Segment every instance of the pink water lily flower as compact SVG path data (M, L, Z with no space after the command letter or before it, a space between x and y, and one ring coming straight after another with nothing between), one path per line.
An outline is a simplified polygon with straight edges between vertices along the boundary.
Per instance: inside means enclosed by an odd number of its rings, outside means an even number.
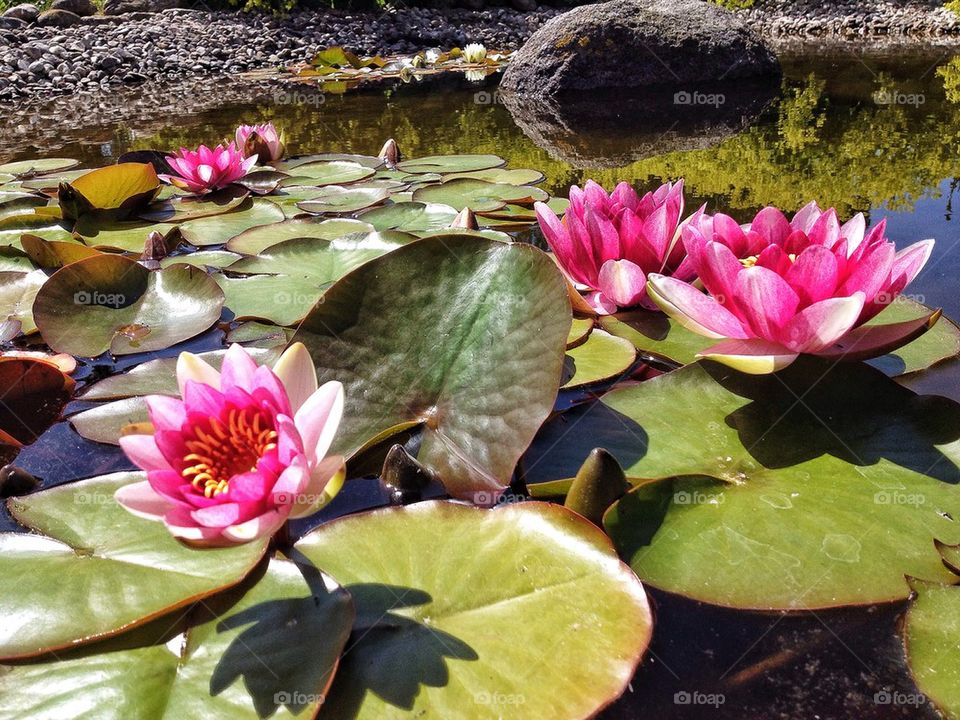
M131 461L147 472L147 480L122 487L116 493L116 500L131 513L152 520L162 520L174 536L196 545L223 545L245 542L274 534L289 518L303 517L316 511L338 492L344 480L344 457L326 456L343 413L344 393L340 382L328 382L318 388L314 366L305 347L298 342L286 350L273 368L258 365L244 349L236 344L226 352L220 373L194 354L181 353L176 368L181 397L151 396L146 398L154 433L122 436L119 443Z
M248 125L240 125L235 132L236 145L245 157L256 155L259 161L263 163L273 162L282 158L285 152L284 136L279 132L272 122L262 124Z
M683 182L667 183L640 198L628 183L620 182L609 196L599 184L589 179L583 189L572 185L569 194L570 205L562 221L546 204L536 202L535 211L542 231L561 268L573 283L588 288L587 302L600 314L611 314L619 309L641 305L657 309L647 298L646 282L648 273L658 273L690 279L689 266L684 263L684 248L677 240L677 230L684 207Z
M211 149L202 144L195 152L182 147L175 155L167 157L167 161L176 174L159 174L161 179L179 188L198 194L226 187L247 175L257 162L257 156L253 155L245 158L234 143L219 145Z
M684 228L682 234L688 257L708 295L686 282L660 275L650 276L649 293L662 309L687 328L704 336L726 339L699 354L748 373L767 373L783 368L803 353L855 360L878 356L899 347L926 331L939 317L939 312L915 321L881 325L862 326L894 300L922 269L932 253L934 240L920 241L898 252L884 234L885 220L868 231L862 213L841 226L833 209L824 212L813 202L789 221L777 208L763 208L749 225L742 227L723 213Z

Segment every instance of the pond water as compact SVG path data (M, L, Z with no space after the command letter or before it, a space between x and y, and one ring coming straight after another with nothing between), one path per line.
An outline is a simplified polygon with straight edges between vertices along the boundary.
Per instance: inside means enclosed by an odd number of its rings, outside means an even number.
M128 150L190 146L228 136L238 123L271 120L286 130L289 152L376 152L386 138L395 137L405 157L464 152L499 154L513 167L538 168L546 174L545 189L565 197L568 186L591 178L608 187L623 179L645 190L684 176L690 208L704 202L745 222L768 203L790 212L811 200L837 208L842 218L863 211L871 224L887 218L889 237L901 245L932 236L938 240L934 255L911 289L915 298L960 319L958 220L953 205L960 179L960 58L924 55L915 57L786 57L781 94L766 106L752 97L696 98L687 104L702 123L635 123L630 105L594 109L604 119L596 127L543 129L497 95L495 77L476 85L458 77L325 96L301 87L205 89L157 100L178 109L166 116L146 108L115 109L103 119L90 106L74 108L69 128L59 121L71 101L62 99L20 115L8 112L0 122L0 139L10 161L52 154L78 158L86 164L107 164ZM930 707L885 702L877 693L916 693L903 662L896 621L904 606L838 610L786 617L728 611L653 592L658 624L650 652L626 696L603 714L607 718L935 718ZM129 466L112 452L99 451L61 423L21 454L17 463L49 479L83 477ZM960 400L956 360L905 383ZM338 497L338 512L370 502L360 490ZM51 459L71 457L70 470ZM723 704L705 700L719 693Z

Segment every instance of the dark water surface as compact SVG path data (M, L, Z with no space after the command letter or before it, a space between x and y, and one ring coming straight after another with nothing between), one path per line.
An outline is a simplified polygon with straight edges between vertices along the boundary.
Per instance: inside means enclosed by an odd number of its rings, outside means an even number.
M467 152L500 154L513 166L544 170L549 192L565 195L569 185L592 178L608 187L624 179L645 190L667 179L685 178L690 209L703 202L744 222L767 203L791 212L811 200L837 208L842 218L864 211L871 223L887 218L889 236L900 245L930 237L938 239L933 258L910 290L917 299L960 319L958 223L953 206L960 182L960 58L927 55L916 57L801 57L784 59L785 78L778 97L769 104L750 89L727 89L721 102L709 88L687 88L688 96L648 97L636 102L588 99L575 115L509 105L496 91L495 79L474 85L461 78L353 92L343 96L317 94L307 88L246 87L225 83L148 94L124 92L100 104L68 98L0 119L0 160L54 155L75 157L91 164L108 164L126 150L209 143L230 135L237 123L272 120L286 129L290 152L376 152L388 136L396 139L405 156ZM791 616L738 612L707 606L652 591L658 620L652 649L624 698L604 713L604 718L789 718L934 718L937 713L919 700L904 664L897 623L904 606L843 609ZM63 423L21 453L17 463L51 480L67 480L129 467L115 452L82 440ZM960 400L957 361L905 381L919 391L944 394ZM361 483L333 503L339 513L367 503L377 490ZM221 335L212 333L188 345L199 349L220 342ZM87 365L81 375L107 372L112 368Z

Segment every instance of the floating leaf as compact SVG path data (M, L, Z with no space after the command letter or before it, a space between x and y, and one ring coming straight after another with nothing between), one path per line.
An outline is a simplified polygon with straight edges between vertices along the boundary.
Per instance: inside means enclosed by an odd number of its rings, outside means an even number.
M145 479L142 473L118 473L49 489L7 502L10 512L21 523L42 534L0 533L0 590L7 616L18 620L0 625L0 658L32 656L117 633L238 583L262 557L267 545L266 539L230 548L191 549L177 541L161 523L146 521L123 510L113 499L114 492L123 485ZM90 611L78 612L78 597Z
M163 258L160 262L161 267L168 267L175 264L185 264L201 268L211 267L214 268L223 268L228 266L239 260L242 256L226 251L215 250L213 251L196 251L184 254L174 255Z
M914 581L913 586L917 594L905 616L903 633L908 665L919 689L925 697L934 703L943 717L953 720L960 717L960 659L957 654L957 648L960 643L960 587L953 585L939 585Z
M32 312L33 304L40 289L47 280L46 274L39 269L28 273L10 272L0 272L0 321L14 320L20 324L20 331L26 335L37 331Z
M314 217L304 217L252 228L232 238L227 244L226 249L237 253L255 255L279 243L297 238L318 238L330 240L346 235L359 232L369 232L374 229L372 225L356 220L345 218L334 218L321 220Z
M289 185L308 185L312 186L339 185L351 183L371 177L377 173L375 169L354 162L342 161L325 161L297 165L291 178L284 184Z
M67 186L61 186L60 195L60 205L65 217L76 218L91 210L129 210L150 202L160 189L160 182L152 165L143 163L123 163L93 170L76 179ZM70 202L81 201L76 205L68 205L68 198Z
M27 160L0 164L0 173L9 174L21 177L28 177L44 173L52 173L67 170L78 165L79 161L68 158L45 158L34 160Z
M378 231L393 230L398 230L406 232L417 232L449 229L450 225L457 216L457 210L447 205L432 203L427 204L419 202L399 202L370 210L359 215L359 219L371 225Z
M314 277L269 275L235 278L216 273L212 278L222 290L225 297L225 306L234 313L236 320L255 319L267 320L280 325L294 325L300 321L323 294L326 284Z
M541 183L544 179L543 173L537 170L521 168L512 169L502 168L492 168L485 170L480 170L469 172L451 173L443 176L444 181L456 179L469 179L495 183L503 183L513 185L525 185Z
M25 234L21 237L21 244L24 250L35 263L44 268L53 269L101 253L97 250L75 241L68 242L62 241L49 241L35 235Z
M604 521L617 546L646 583L703 601L742 608L797 609L896 601L909 595L905 576L940 582L950 577L934 546L934 538L947 543L960 542L960 526L949 517L960 517L960 405L942 397L918 396L865 364L831 364L803 357L776 376L746 376L713 364L694 364L631 387L608 392L598 403L565 413L547 425L526 457L528 482L570 477L593 447L603 447L615 456L633 482L662 477L662 482L642 484L609 512Z
M467 155L429 156L403 161L398 164L397 169L407 173L455 173L472 172L500 167L506 164L506 160L494 155Z
M149 271L137 262L118 255L103 254L76 262L59 269L41 289L34 304L35 319L46 343L55 350L80 356L93 357L109 350L114 354L128 354L163 349L200 333L218 320L223 302L223 295L206 273L180 263L158 271Z
M592 318L574 318L570 333L567 340L567 348L568 350L584 343L590 334L594 327L594 323Z
M391 232L379 233L375 232L351 235L335 240L324 240L316 238L297 238L274 245L257 256L241 259L228 268L230 272L245 273L267 273L314 278L321 284L333 282L364 263L417 239L407 233Z
M389 197L389 192L381 188L354 188L335 186L328 186L321 189L313 199L297 203L299 209L313 213L351 213L381 203Z
M337 379L346 385L347 409L336 440L337 450L349 455L391 428L421 423L425 426L418 461L438 474L451 495L471 499L479 492L494 497L510 480L516 461L552 407L559 382L565 344L571 323L565 285L555 265L541 251L526 245L500 243L467 236L449 235L418 241L365 264L336 283L303 322L294 339L307 344L322 380Z
M550 197L544 190L530 186L519 186L488 182L472 179L454 179L435 185L431 185L416 190L413 194L413 201L428 203L433 202L448 205L455 208L469 208L475 212L491 211L502 208L508 203L526 203L531 204L535 201L545 201Z
M75 382L52 361L20 356L0 356L0 388L4 388L0 407L0 443L19 446L31 443L46 429L58 419L75 386Z
M589 335L585 342L572 349L568 349L565 361L565 374L566 380L563 385L563 389L570 389L617 378L628 370L636 360L636 350L629 341L608 334L600 330L596 330Z
M250 228L282 222L285 218L283 211L275 204L264 198L253 198L248 200L230 212L186 221L179 227L185 240L193 245L202 247L223 244Z
M130 635L100 643L79 651L58 654L55 659L9 667L0 676L0 691L19 717L38 717L51 713L72 718L80 707L96 708L97 717L107 720L125 720L130 717L195 718L199 702L206 720L251 720L314 717L328 690L355 617L349 594L315 569L305 578L294 564L274 558L266 570L240 586L193 609L185 619L158 621ZM14 718L0 709L0 718Z
M139 253L143 251L148 235L153 232L165 235L178 226L171 223L151 223L140 221L119 221L86 215L77 222L74 231L81 236L85 244L91 247Z
M223 190L200 196L176 196L161 202L154 203L139 214L140 219L151 222L179 223L194 219L222 214L235 209L247 200L250 191L236 186L232 186Z
M318 567L326 568L353 596L359 630L345 652L328 699L329 717L373 718L456 717L500 717L508 703L510 718L590 717L623 692L650 640L652 619L644 591L632 573L617 558L604 535L587 521L557 506L531 502L486 511L446 502L425 502L404 508L371 512L328 523L298 542L295 550ZM561 639L544 656L544 638ZM536 682L517 668L536 674ZM549 673L535 672L549 665Z

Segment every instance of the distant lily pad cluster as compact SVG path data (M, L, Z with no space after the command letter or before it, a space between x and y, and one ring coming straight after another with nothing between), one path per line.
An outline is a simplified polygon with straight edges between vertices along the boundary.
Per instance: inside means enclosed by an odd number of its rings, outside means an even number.
M594 183L559 200L541 189L542 173L480 154L403 158L392 140L375 155L321 154L288 157L282 133L258 124L213 147L133 153L94 171L59 158L0 165L0 381L4 387L0 432L8 510L26 532L0 533L0 599L11 622L0 625L0 717L73 716L94 707L98 717L251 717L591 718L623 693L651 643L654 621L644 586L740 610L791 611L902 601L919 592L904 625L908 659L920 685L947 714L960 712L954 688L956 625L935 620L956 611L960 531L960 405L946 398L919 395L896 381L960 354L960 329L903 291L930 256L929 242L897 252L879 229L809 206L789 220L771 207L744 225L703 208L685 217L681 182L642 195L625 185L608 193ZM17 454L65 417L76 443L114 461L108 474L73 472L43 485L15 465ZM365 76L391 65L337 50L313 61L315 76ZM351 487L376 486L378 502L358 505ZM523 241L540 230L554 254ZM490 54L468 46L468 63L485 63ZM433 63L464 64L460 54Z

